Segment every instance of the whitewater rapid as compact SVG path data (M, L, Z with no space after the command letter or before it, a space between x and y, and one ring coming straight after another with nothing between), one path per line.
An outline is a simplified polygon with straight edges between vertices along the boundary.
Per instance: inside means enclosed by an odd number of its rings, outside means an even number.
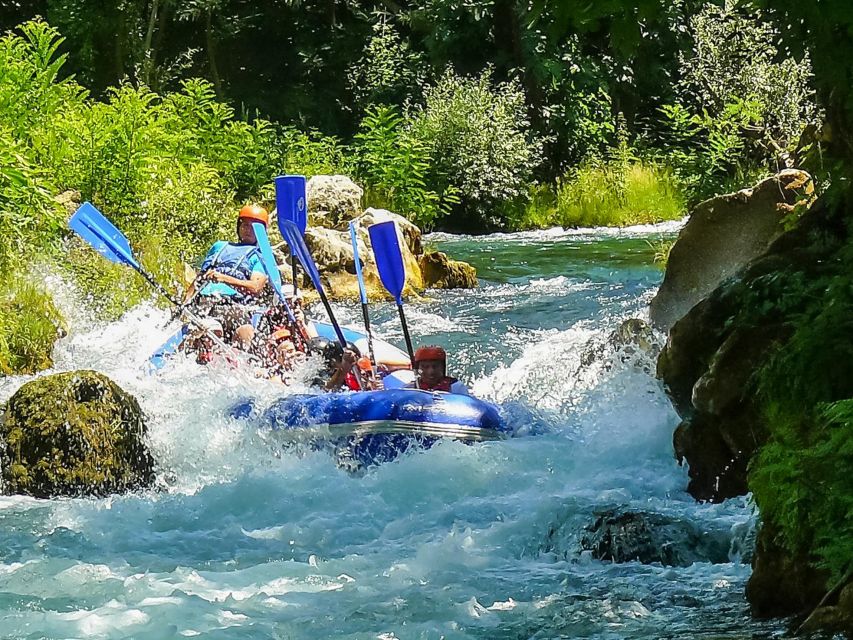
M716 505L698 505L685 493L686 471L673 460L671 437L677 419L654 373L650 356L609 346L608 337L623 319L642 316L661 276L647 240L668 236L672 228L650 228L619 233L550 231L480 237L432 236L430 242L478 267L482 287L477 291L431 292L427 300L407 307L415 342L438 342L449 348L452 370L480 396L502 405L508 417L520 420L519 438L470 446L449 441L355 475L345 472L324 452L292 451L248 422L226 418L228 406L248 396L266 404L289 389L249 375L179 359L154 376L145 371L146 358L172 331L166 311L146 303L114 323L96 323L72 289L60 281L48 281L72 322L70 334L55 349L56 370L91 368L105 373L138 398L148 418L149 444L157 463L157 489L103 499L0 498L0 638L22 638L531 638L770 637L779 627L751 621L743 594L755 514L747 498ZM580 547L585 528L606 510L648 513L685 523L724 546L724 558L683 567L598 561ZM373 305L374 324L381 337L397 343L403 338L392 305ZM338 303L334 308L342 322L358 327L359 309ZM5 401L28 377L0 380L0 401ZM696 541L673 539L675 548L688 548Z

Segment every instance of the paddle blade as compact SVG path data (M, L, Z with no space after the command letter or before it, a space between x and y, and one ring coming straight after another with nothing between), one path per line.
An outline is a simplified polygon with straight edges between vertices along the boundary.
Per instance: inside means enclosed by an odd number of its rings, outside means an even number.
M252 226L255 234L263 265L273 287L280 299L284 299L282 292L282 282L281 275L276 263L265 226L260 223L253 223Z
M403 303L401 297L405 282L405 270L394 221L388 221L371 225L368 229L381 281L385 287L396 300L398 305Z
M320 275L301 234L298 228L292 221L286 220L281 225L282 234L290 247L292 252L298 259L317 290L322 290L322 284L320 280Z
M354 222L350 222L349 227L351 243L353 248L355 268L358 282L361 302L365 306L368 302L363 278L361 262L359 256L357 236Z
M291 221L296 225L300 233L304 234L307 224L306 180L304 176L298 175L277 176L274 181L275 185L277 214L277 223L281 232L283 221Z
M138 270L142 268L134 257L127 238L105 217L90 202L84 202L69 220L69 227L101 254L113 262L126 264Z

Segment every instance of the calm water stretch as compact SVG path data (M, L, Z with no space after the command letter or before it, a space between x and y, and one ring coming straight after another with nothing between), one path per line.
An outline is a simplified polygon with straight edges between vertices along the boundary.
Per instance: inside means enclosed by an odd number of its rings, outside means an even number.
M267 403L285 390L273 384L180 360L153 377L141 372L142 363L169 332L164 311L142 306L112 325L95 324L61 282L51 282L76 325L57 347L57 370L92 368L104 372L137 396L149 416L150 444L159 463L160 490L106 499L37 500L18 497L0 498L0 638L346 638L350 639L699 638L773 637L780 625L751 622L742 590L751 570L741 559L754 529L754 512L746 500L699 506L684 492L686 473L672 458L671 435L677 419L653 374L653 363L606 347L606 339L623 318L642 317L661 276L648 243L673 232L662 227L613 232L538 232L473 238L435 235L428 242L479 268L480 290L437 292L426 302L407 306L413 338L448 346L452 370L480 396L501 403L524 437L470 446L450 441L354 476L340 469L328 454L284 451L274 436L222 416L231 403L250 394ZM584 530L605 509L641 511L694 528L701 535L672 537L672 548L685 555L712 541L724 556L685 567L601 562L580 549ZM380 336L402 342L394 307L372 305ZM337 305L341 320L357 325L361 314L355 306ZM25 378L0 381L0 401L8 398Z

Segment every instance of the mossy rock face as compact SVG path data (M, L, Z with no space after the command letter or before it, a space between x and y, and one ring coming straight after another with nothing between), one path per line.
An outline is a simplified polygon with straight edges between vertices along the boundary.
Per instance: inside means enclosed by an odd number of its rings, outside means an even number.
M0 462L2 466L3 492L7 494L24 494L42 498L58 496L105 495L149 486L154 479L153 460L144 443L146 428L140 407L137 400L104 375L91 371L76 371L43 377L23 385L8 401L0 426Z

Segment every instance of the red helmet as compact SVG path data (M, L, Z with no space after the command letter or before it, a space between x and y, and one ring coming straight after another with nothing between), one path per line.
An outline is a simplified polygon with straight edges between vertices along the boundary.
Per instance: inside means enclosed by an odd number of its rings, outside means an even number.
M245 219L249 219L263 223L265 227L268 226L269 220L269 214L265 208L257 204L250 204L242 207L238 215L238 220Z
M439 361L446 362L447 357L445 351L442 347L433 345L429 346L422 346L417 349L414 355L414 362L416 364L422 361Z

